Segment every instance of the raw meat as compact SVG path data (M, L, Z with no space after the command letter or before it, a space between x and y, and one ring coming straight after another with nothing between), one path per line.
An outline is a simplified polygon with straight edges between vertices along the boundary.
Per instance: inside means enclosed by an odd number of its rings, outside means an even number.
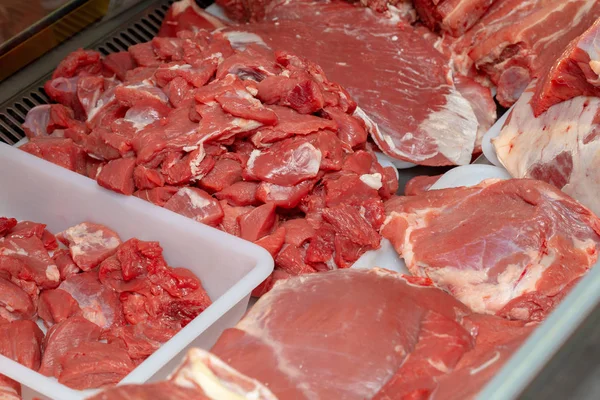
M476 312L494 314L518 320L541 320L549 313L575 283L597 261L600 238L600 220L587 209L549 184L539 181L523 179L487 180L475 186L431 191L415 196L393 198L386 203L387 219L380 233L390 240L413 274L431 279L436 285L448 291Z
M24 281L33 282L41 288L54 288L59 285L60 275L58 268L50 257L41 239L34 235L26 237L18 234L9 234L0 240L0 272L7 273L15 279L19 279Z
M420 18L430 29L435 30L438 28L447 32L456 37L461 36L479 20L496 0L444 0L440 1L432 0L414 0L415 8Z
M208 225L217 225L222 221L224 214L219 202L206 192L200 189L191 187L183 187L164 204L165 208Z
M158 400L185 400L189 399L204 400L240 399L251 398L257 400L278 400L275 396L262 384L239 373L212 354L200 349L191 349L186 356L181 364L171 375L167 381L142 385L125 385L107 390L89 400L128 400L132 399L141 400L147 399Z
M268 5L265 22L228 28L228 38L235 46L244 46L250 41L299 54L317 62L329 77L344 86L365 111L358 109L356 115L366 121L372 137L383 151L394 158L426 165L457 165L469 163L475 140L478 123L470 105L459 93L452 82L449 62L427 41L409 27L398 29L397 20L392 17L375 15L369 11L343 2L315 2L309 1L281 2L275 1ZM427 59L428 68L424 69L422 59ZM350 29L345 22L355 21ZM359 70L361 74L352 73Z
M23 319L31 319L35 315L36 309L30 297L20 287L6 279L0 277L0 321L2 320L11 321Z
M4 324L0 323L0 354L21 364L33 370L37 371L40 366L41 354L41 346L44 335L37 325L32 321L15 321L13 322ZM5 400L21 400L21 385L17 382L0 374L0 399Z
M522 321L508 322L497 317L471 315L466 307L446 293L434 287L428 279L405 276L381 269L365 270L350 269L297 277L278 284L266 295L260 299L237 326L224 332L211 351L238 371L261 382L282 399L308 399L425 398L438 387L438 380L452 377L455 367L471 366L474 384L460 386L456 391L468 392L467 399L476 394L490 376L478 377L483 356L500 350L508 340L521 341L533 327L525 328ZM488 363L494 372L506 361L503 357ZM502 325L504 338L498 338L496 325ZM456 398L455 392L448 395Z
M62 359L68 350L86 342L97 342L100 337L101 331L100 327L84 318L79 316L73 316L51 327L48 332L44 340L43 355L39 372L44 375L49 376L59 377L63 368L62 363Z
M422 194L429 190L431 186L437 182L442 175L438 175L434 176L417 176L409 180L406 184L404 191L404 196L410 196Z
M493 142L499 160L513 177L538 179L552 184L594 211L597 215L600 214L600 205L598 201L598 190L600 182L596 167L600 161L598 154L600 143L600 98L580 96L557 104L536 118L530 103L534 94L535 81L515 105L500 134Z
M578 38L573 40L550 69L548 73L541 76L536 85L536 90L531 102L535 117L538 117L554 105L561 102L579 96L589 96L600 97L600 18L591 27Z
M44 322L48 328L56 323L59 323L74 315L81 315L81 310L78 303L70 294L63 290L59 289L47 290L42 292L38 301L38 315Z
M77 345L71 347L64 355L61 359L62 370L58 378L59 383L66 385L74 389L81 390L106 386L116 384L135 368L134 364L126 353L125 353L116 345L97 342L88 342L84 341Z
M451 46L455 54L453 63L461 73L467 75L473 66L486 74L497 87L496 99L505 107L512 105L527 87L531 80L541 76L546 68L554 62L569 43L584 32L600 15L600 3L595 0L497 0L477 23Z
M68 246L73 260L78 267L85 271L87 271L99 265L104 259L113 254L121 243L119 236L113 231L104 226L87 222L85 222L72 227L57 235L59 240Z
M98 278L98 273L95 271L90 271L75 275L67 279L60 284L59 289L67 293L75 300L82 312L83 317L94 323L101 328L108 329L113 326L118 326L122 324L124 320L123 313L119 299L118 294L113 291L102 284Z

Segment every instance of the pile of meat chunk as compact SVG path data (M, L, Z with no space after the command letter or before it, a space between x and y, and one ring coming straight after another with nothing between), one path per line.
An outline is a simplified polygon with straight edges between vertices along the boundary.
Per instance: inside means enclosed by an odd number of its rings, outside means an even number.
M198 278L185 268L171 268L162 257L162 249L157 242L145 242L134 238L123 242L115 232L101 225L90 223L81 223L53 236L43 224L0 217L0 353L69 387L82 390L117 383L177 332L210 305L211 301ZM0 375L0 390L18 396L20 385Z
M151 42L133 46L126 52L112 54L103 59L97 52L80 50L70 55L59 65L44 89L58 104L39 106L30 111L23 126L30 140L21 149L97 180L100 185L120 193L136 196L198 221L259 244L268 249L276 260L278 277L348 267L365 251L379 247L378 230L384 218L383 200L396 192L398 186L395 169L382 167L367 146L367 133L363 121L353 116L356 104L344 89L328 80L317 65L284 52L274 53L256 44L234 48L223 34L201 31L180 31L175 38L155 38Z

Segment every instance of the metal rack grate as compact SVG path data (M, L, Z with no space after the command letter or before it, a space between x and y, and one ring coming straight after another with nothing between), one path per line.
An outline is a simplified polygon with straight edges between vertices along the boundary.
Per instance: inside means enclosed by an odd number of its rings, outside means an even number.
M158 33L161 24L173 0L162 0L150 8L125 22L115 31L91 44L88 48L98 51L105 56L112 53L127 50L129 46L149 41ZM25 136L21 126L29 110L38 105L47 104L51 101L44 91L43 86L52 74L46 74L29 86L25 88L16 96L0 107L0 141L13 145ZM201 0L196 2L202 7L206 7L214 2L209 0ZM85 31L81 34L85 35Z

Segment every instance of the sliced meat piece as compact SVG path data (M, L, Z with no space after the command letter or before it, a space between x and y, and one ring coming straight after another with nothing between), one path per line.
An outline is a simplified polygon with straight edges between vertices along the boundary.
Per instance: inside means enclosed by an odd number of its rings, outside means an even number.
M312 273L316 272L316 270L305 262L305 255L306 251L302 248L289 244L284 244L282 248L275 259L276 266L289 274L293 276Z
M78 346L74 346L65 353L61 360L62 370L58 378L59 383L63 384L73 389L82 390L102 387L103 386L116 384L135 368L135 365L126 353L122 352L120 347L115 345L97 342L81 342Z
M271 106L277 116L278 122L274 127L262 127L251 138L252 142L257 146L263 146L297 135L307 135L322 130L328 129L335 131L338 126L336 121L318 117L319 116L302 114L288 107L275 106Z
M213 168L215 163L212 157L206 157L205 150L201 147L186 154L182 152L173 152L167 153L161 167L161 173L166 183L170 185L178 185L187 184L193 181L201 179L209 173Z
M85 165L85 152L69 138L49 137L37 137L31 139L29 142L20 147L20 149L45 160L75 172L82 172Z
M28 112L22 127L28 138L38 137L42 137L50 135L56 130L61 130L69 127L76 122L73 122L74 114L71 109L60 104L53 104L49 105L45 104L33 108Z
M22 320L0 325L0 354L17 362L35 371L39 369L42 356L42 342L45 336L35 322L28 320Z
M161 25L158 35L160 37L174 37L178 31L203 29L212 30L217 26L212 24L218 24L221 22L216 18L210 18L209 23L203 16L199 16L197 10L201 11L200 7L193 1L187 0L177 2L177 6L170 8L165 17L165 23Z
M473 79L460 75L455 75L453 79L455 85L460 94L469 102L477 119L478 124L477 133L474 150L474 154L480 153L482 141L485 134L492 126L495 122L497 118L497 107L489 87L484 86Z
M416 343L428 333L420 328L432 311L449 321L459 323L468 311L466 307L446 293L438 289L413 282L407 277L381 269L365 270L351 269L293 277L276 285L254 305L237 326L224 332L211 351L238 371L262 382L279 398L308 399L371 399L395 374L403 363L411 359ZM437 349L445 352L446 344L458 340L454 331L443 337L430 336ZM457 327L459 338L469 337L469 330ZM440 356L440 361L447 362L445 357ZM365 352L365 342L370 350ZM345 340L338 340L342 334Z
M238 161L222 158L214 163L214 166L206 176L202 178L199 182L200 187L211 192L219 192L232 185L237 182L242 180L242 167Z
M64 280L80 272L80 268L76 265L71 256L69 250L61 249L55 251L53 255L53 259L59 270L61 280Z
M20 287L6 279L0 277L0 319L11 321L25 319L31 319L35 316L36 309L30 297Z
M153 189L157 187L161 187L165 185L165 180L162 174L157 170L148 168L142 165L135 166L133 177L135 186L138 189Z
M69 228L57 235L57 238L68 247L74 262L82 270L87 271L97 266L105 259L116 252L117 247L121 244L121 240L117 233L102 225L85 222Z
M163 207L176 192L177 194L179 187L167 186L151 189L145 190L140 190L136 191L133 195L147 201L159 206Z
M79 49L69 54L64 60L62 60L52 74L52 79L63 77L70 78L81 74L84 75L99 75L102 71L101 55L98 51Z
M315 230L307 220L303 218L298 218L296 219L292 219L287 221L282 224L282 227L285 228L285 243L291 244L297 247L301 247L305 243L313 237L315 236L316 232Z
M275 230L272 234L265 236L254 242L258 245L264 248L275 258L281 249L285 242L286 238L286 229L282 226Z
M77 302L83 314L83 317L92 322L102 329L108 329L113 326L118 326L122 324L124 320L123 312L121 306L118 295L115 291L103 285L98 278L98 273L94 271L88 271L71 277L62 282L59 288L71 295L73 299Z
M239 217L253 210L255 208L252 206L244 206L242 207L230 206L227 201L223 200L219 202L223 210L224 216L219 228L220 229L226 232L239 237L240 233Z
M438 181L442 175L438 175L432 176L422 175L424 176L417 176L409 180L406 184L404 191L404 196L410 196L419 195L424 193L430 189L430 187Z
M137 44L129 47L128 50L129 53L134 60L138 66L147 67L157 67L160 65L160 61L157 56L155 52L151 42L147 42L145 43Z
M122 51L120 52L112 53L106 56L102 61L104 69L121 81L125 80L126 75L127 71L134 69L136 66L135 62L130 53L126 51Z
M566 48L557 60L549 67L548 71L540 76L535 88L535 93L530 103L533 109L533 114L537 118L555 104L580 96L587 96L600 97L600 41L600 18L586 30L583 34L572 41Z
M277 143L268 149L264 150L254 150L251 154L246 167L245 172L250 177L280 186L294 186L305 180L315 178L318 174L321 162L321 151L311 144L306 142L300 143L289 139Z
M256 198L262 202L266 203L269 202L274 204L278 207L288 209L292 209L298 206L304 197L308 195L316 183L316 180L308 180L293 186L281 186L265 182L261 182L258 187L256 193Z
M386 203L387 220L380 233L390 240L413 274L432 279L435 284L447 290L476 312L501 315L520 320L541 320L550 312L571 284L584 274L597 260L597 247L600 242L600 221L587 209L552 186L540 181L522 179L486 180L476 186L429 191L417 196L393 198Z
M13 218L0 217L0 237L4 236L14 228L17 224L17 220Z
M37 236L33 236L25 238L10 235L0 240L0 271L5 271L15 278L27 281L33 282L41 288L55 288L60 283L60 274L58 268L50 257L42 241Z
M239 217L240 233L240 237L249 241L254 242L270 233L276 223L277 217L275 212L276 206L272 203L268 203L254 209L251 211Z
M131 195L135 192L134 175L134 171L136 163L135 158L123 158L121 159L111 160L101 170L96 178L99 185L122 194Z
M157 323L152 324L148 321L144 321L133 325L129 325L113 328L108 335L108 343L122 344L127 349L127 353L134 362L140 362L144 360L158 349L164 343L172 338L177 332L177 330L162 326Z
M366 143L368 135L364 121L360 119L350 115L335 107L326 107L324 111L328 117L335 121L338 127L337 134L341 141L350 149L361 146Z
M215 96L215 100L220 104L224 111L237 117L249 120L255 120L265 125L275 125L278 120L276 113L272 110L263 106L262 102L254 98L246 89L238 90L232 91L231 90Z
M100 327L79 316L73 316L62 322L55 325L50 328L44 340L44 351L39 372L44 375L56 377L60 376L62 369L62 365L61 360L68 350L77 346L81 343L88 342L97 342L101 333Z
M170 210L202 223L209 225L216 226L223 220L224 214L219 202L206 192L200 189L191 187L182 188L165 203L164 207Z
M318 84L308 74L304 77L300 78L295 78L283 76L270 76L259 82L257 87L258 91L257 98L266 104L270 105L275 104L292 108L302 114L314 114L323 108L325 103L324 97Z
M61 322L74 315L81 315L81 310L79 305L71 295L63 290L59 289L55 289L53 290L46 290L41 293L38 302L38 316L43 320L46 327L50 327L55 324Z
M222 190L214 194L220 200L227 200L230 205L237 206L243 206L256 205L257 202L256 195L259 184L255 182L249 182L241 181L233 183L231 186L226 187Z
M45 224L38 223L30 221L20 221L8 232L7 239L14 238L18 238L25 239L29 238L34 237L41 239L43 238L46 226Z

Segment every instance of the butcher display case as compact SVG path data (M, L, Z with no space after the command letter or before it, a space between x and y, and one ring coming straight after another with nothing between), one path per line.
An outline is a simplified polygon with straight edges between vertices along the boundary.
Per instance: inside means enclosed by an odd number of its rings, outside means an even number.
M25 137L21 126L30 108L50 102L43 89L54 68L67 54L79 48L95 49L103 55L126 50L129 46L150 40L156 35L172 1L134 1L132 6L109 19L103 17L110 13L111 0L36 1L32 2L5 0L0 5L0 21L9 14L19 18L10 18L11 23L5 23L0 26L0 127L0 141L14 145ZM550 399L579 398L600 398L600 388L595 383L600 372L598 361L600 354L600 271L597 267L591 271L547 320L530 338L479 395L481 399L540 398ZM418 167L399 171L400 189L412 177L420 175L439 175L449 168ZM197 4L207 8L213 1L201 0ZM485 158L480 157L475 163L486 164Z

